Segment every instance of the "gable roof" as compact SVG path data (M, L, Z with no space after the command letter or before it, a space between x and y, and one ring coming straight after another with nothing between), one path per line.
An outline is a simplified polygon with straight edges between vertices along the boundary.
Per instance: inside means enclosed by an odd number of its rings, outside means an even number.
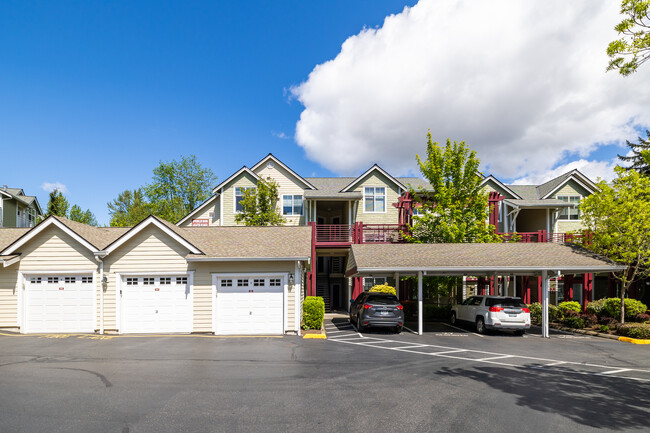
M26 196L21 188L4 188L0 190L1 193L9 198L12 198L25 205L28 206L35 204L39 214L42 215L42 209L38 201L36 196Z
M236 172L218 185L212 190L213 194L219 192L219 190L230 182L243 173L247 173L249 174L257 180L260 180L260 177L250 169L248 167L244 166Z
M597 186L586 176L576 169L563 174L542 184L537 187L539 198L546 199L570 180L574 180L584 188L592 193L597 190Z
M403 190L408 190L404 185L391 175L381 168L378 164L374 164L374 165L361 175L354 180L349 184L343 188L340 192L347 192L368 175L374 171L378 171L390 180L397 186Z
M191 217L213 202L214 200L220 196L220 193L216 193L207 199L193 210L175 224L179 226L186 221Z
M4 191L4 189L0 189L0 195L4 195L5 197L10 198L13 196L7 192Z
M202 252L195 246L184 238L182 229L171 223L152 215L149 216L131 228L125 233L104 248L105 255L107 255L125 243L146 228L152 225L157 227L168 235L173 239L188 249L191 253L202 254Z
M486 177L481 181L481 187L490 181L494 182L498 186L513 196L513 198L518 199L523 199L523 197L522 197L513 190L493 176L494 175L490 175Z
M299 175L282 162L271 153L269 154L253 166L250 170L255 170L265 163L269 160L272 160L274 163L279 165L287 171L308 188L312 190L316 188L309 182L304 178Z

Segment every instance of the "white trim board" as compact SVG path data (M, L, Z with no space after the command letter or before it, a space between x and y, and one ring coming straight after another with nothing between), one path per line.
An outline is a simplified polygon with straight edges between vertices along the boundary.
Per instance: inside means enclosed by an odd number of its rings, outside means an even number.
M244 172L248 173L249 174L255 178L256 180L260 180L260 177L250 169L245 166L244 166L236 172L221 183L214 188L213 187L212 193L214 194L219 190L223 188L229 183L237 177Z
M54 217L50 216L45 220L19 238L2 251L0 253L2 255L8 255L14 253L19 248L49 227L53 225L60 229L70 236L86 248L92 252L95 253L99 252L99 249L90 243L71 229Z
M482 180L480 185L483 187L487 182L491 180L495 183L501 188L511 194L516 199L522 199L522 197L513 191L495 177L493 175L489 175Z
M107 255L122 245L150 225L154 225L170 236L173 239L185 247L194 254L203 254L200 250L173 231L162 223L154 216L149 216L108 246L105 250L106 254Z
M216 193L210 197L200 205L178 222L177 221L176 225L179 226L185 222L191 217L200 211L207 206L212 203L213 200L217 198L221 195L220 193Z
M408 188L406 187L395 178L387 172L381 168L378 164L374 164L374 165L361 175L355 179L349 184L339 192L347 192L353 187L374 171L378 171L395 184L399 188L404 191L408 191Z
M262 165L270 159L271 159L277 164L287 171L306 186L307 188L313 190L318 189L315 187L283 163L276 157L270 153L269 154L253 166L250 170L256 170Z

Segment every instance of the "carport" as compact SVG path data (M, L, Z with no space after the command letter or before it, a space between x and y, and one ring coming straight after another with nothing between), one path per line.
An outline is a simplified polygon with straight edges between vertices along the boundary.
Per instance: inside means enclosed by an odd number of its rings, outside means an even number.
M623 271L625 267L585 249L571 244L539 243L462 243L452 244L441 243L437 244L355 244L351 246L345 277L367 277L388 276L398 273L402 276L418 276L418 334L423 335L423 319L422 276L488 276L495 275L542 276L542 334L545 339L549 337L548 307L549 303L549 279L564 274L616 272Z

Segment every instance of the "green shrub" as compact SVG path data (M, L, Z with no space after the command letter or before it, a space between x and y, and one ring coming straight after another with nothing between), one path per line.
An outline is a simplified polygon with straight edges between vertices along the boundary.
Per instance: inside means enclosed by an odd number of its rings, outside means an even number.
M325 310L325 305L322 297L309 296L305 298L303 305L303 329L321 329L323 322Z
M530 312L531 317L531 321L536 324L541 324L542 319L542 304L538 302L528 305ZM559 315L558 310L555 305L549 303L549 321L556 321Z
M635 316L639 314L645 313L647 310L647 306L641 302L635 299L625 298L625 315L626 319L631 319ZM611 317L616 318L620 317L620 306L621 308L620 298L607 298L604 303L604 307L607 314Z
M645 323L650 323L650 314L642 313L641 314L637 314L634 318L635 323L636 322Z
M584 313L586 314L580 314L579 317L583 319L585 326L592 326L596 324L597 324L598 320L597 316L594 314L590 314Z
M635 324L624 324L617 327L617 334L628 337L632 338L643 339L650 339L650 326L643 324Z
M568 316L564 318L562 322L564 326L571 328L577 329L581 329L585 327L585 323L583 318L577 316L569 315Z
M600 332L609 332L610 330L609 326L607 325L600 325L598 329L599 329Z
M586 308L586 313L593 314L594 314L600 318L605 311L604 309L605 303L605 299L599 299L599 300L588 302Z
M380 285L376 285L372 287L369 291L369 292L380 293L386 293L394 295L396 295L396 291L395 287L390 286L386 284L382 284Z
M558 312L557 316L560 320L566 316L567 316L569 312L578 313L582 311L581 305L575 301L566 301L558 304L557 308Z
M451 305L444 305L440 306L432 304L423 304L423 317L425 320L438 321L449 321L451 314Z

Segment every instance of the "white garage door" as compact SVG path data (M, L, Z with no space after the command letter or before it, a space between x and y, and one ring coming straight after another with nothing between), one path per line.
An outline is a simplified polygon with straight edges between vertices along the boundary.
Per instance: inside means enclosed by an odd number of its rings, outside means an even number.
M176 276L158 276L124 277L121 288L121 333L150 333L191 332L193 323L192 318L192 295L186 274Z
M96 323L95 304L95 292L91 275L73 275L63 276L27 276L25 294L25 332L94 332Z
M214 320L216 334L244 335L259 334L284 334L284 278L276 276L249 276L243 275L232 277L219 277L216 281L216 306Z

